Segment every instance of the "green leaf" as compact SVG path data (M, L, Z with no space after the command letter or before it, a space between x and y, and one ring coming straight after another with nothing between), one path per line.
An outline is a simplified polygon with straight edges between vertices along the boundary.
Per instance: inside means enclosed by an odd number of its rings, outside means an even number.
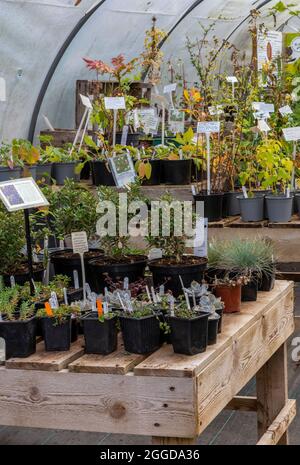
M285 12L287 10L287 6L281 1L280 1L273 7L273 11L274 10L278 12Z
M85 164L85 162L77 164L77 166L75 168L75 174L80 174Z
M90 136L86 135L85 135L84 139L84 143L89 147L93 148L97 150L98 149L97 145Z

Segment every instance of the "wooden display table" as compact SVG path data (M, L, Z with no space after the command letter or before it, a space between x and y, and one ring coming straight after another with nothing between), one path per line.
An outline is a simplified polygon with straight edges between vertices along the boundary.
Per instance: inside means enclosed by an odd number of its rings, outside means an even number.
M173 354L172 346L166 345L148 357L125 353L120 339L118 351L108 356L83 355L82 340L73 344L71 351L66 353L44 353L43 343L39 343L37 353L26 359L10 359L0 370L0 425L132 434L152 436L154 444L194 444L198 436L224 408L257 411L259 444L288 444L287 430L296 413L295 400L288 400L286 342L294 331L293 296L293 282L277 281L274 291L260 294L257 302L243 304L241 314L224 315L223 330L216 345L209 347L206 353L191 357ZM257 398L235 397L255 374L257 382Z

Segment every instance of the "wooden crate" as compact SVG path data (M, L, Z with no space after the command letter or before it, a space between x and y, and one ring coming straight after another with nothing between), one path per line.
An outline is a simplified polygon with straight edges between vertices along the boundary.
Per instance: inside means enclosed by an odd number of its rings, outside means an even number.
M59 366L57 355L53 354L53 369L48 362L51 355L38 351L39 365L32 365L32 358L7 361L5 366L0 368L0 423L4 425L130 434L151 435L155 444L193 444L198 436L224 408L252 411L257 410L259 443L287 443L287 429L295 415L295 401L288 401L287 394L286 352L285 343L294 331L293 298L293 282L277 281L274 290L269 293L259 293L257 302L242 304L241 314L224 315L223 330L216 345L208 347L206 352L192 357L175 354L170 345L165 345L151 355L145 357L126 353L120 339L117 352L108 356L83 355L80 340L71 360L66 361L68 356L65 352L63 365ZM240 398L236 394L257 374L257 398Z
M52 142L51 142L53 146L58 147L63 147L67 144L72 144L75 138L77 130L75 129L55 129L54 131L46 130L44 130L40 131L40 135L50 136L53 138ZM88 134L91 136L95 136L95 132L88 130ZM40 147L44 148L48 145L42 143Z

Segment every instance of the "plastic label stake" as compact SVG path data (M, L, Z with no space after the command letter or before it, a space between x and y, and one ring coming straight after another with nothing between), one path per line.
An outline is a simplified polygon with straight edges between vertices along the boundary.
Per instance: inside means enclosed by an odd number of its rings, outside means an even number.
M11 288L15 287L16 283L15 282L15 277L14 276L10 276L10 282Z
M73 274L74 286L75 289L79 289L80 285L79 287L79 279L78 272L77 270L73 270Z
M98 317L102 317L103 315L103 308L102 301L99 299L98 298L96 302L97 304Z
M248 195L247 190L245 186L243 186L242 189L243 195L246 200L248 197Z
M207 195L211 195L211 163L210 142L210 134L213 133L219 133L220 131L220 121L208 121L206 122L198 122L197 129L197 133L200 134L206 134L207 159Z
M45 310L48 317L52 317L54 316L53 313L51 306L49 302L45 302Z
M68 305L70 304L68 304L67 289L65 288L63 289L64 299L65 305L69 306Z

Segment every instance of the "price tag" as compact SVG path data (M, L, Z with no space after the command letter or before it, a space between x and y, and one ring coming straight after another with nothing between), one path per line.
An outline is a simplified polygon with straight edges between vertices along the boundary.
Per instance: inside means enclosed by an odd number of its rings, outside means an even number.
M173 84L165 85L164 88L163 93L165 94L169 94L175 91L176 91L177 87L177 83L171 83Z
M197 127L197 133L216 133L220 132L220 122L218 121L211 121L207 122L198 122Z
M92 110L93 108L90 98L81 94L80 95L79 93L80 97L82 103L87 109Z
M4 78L2 77L0 77L0 101L5 102L6 100L6 82Z
M269 132L271 129L268 124L267 124L265 120L258 120L258 124L257 125L260 131L265 132Z
M286 141L296 141L300 140L300 127L298 126L298 127L283 128L283 134Z
M105 97L104 100L104 102L106 110L125 110L126 108L125 98L123 97Z
M287 105L285 106L280 108L279 111L282 116L284 116L288 115L293 114L293 112L289 105Z
M238 82L238 78L237 80L236 76L229 76L226 78L227 82L232 83L236 83Z
M81 231L83 232L78 232L72 233L72 239L73 253L84 254L84 253L89 251L88 243L87 239L87 235L85 231Z

